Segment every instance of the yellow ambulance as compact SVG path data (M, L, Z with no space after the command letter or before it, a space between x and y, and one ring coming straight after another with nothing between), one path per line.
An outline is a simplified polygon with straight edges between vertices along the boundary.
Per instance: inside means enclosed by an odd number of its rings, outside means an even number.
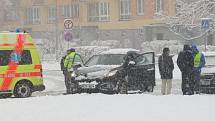
M38 52L30 34L26 33L4 32L0 32L0 98L5 98L10 97L14 94L14 97L23 98L30 97L32 93L32 92L45 90L45 87L43 83L42 67Z

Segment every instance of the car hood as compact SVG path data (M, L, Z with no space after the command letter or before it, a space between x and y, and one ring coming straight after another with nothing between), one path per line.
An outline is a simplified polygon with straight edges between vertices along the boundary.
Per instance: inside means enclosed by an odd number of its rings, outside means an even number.
M202 74L215 73L215 66L207 66L203 68L202 69L202 73L201 71Z
M85 79L92 79L99 78L103 78L105 75L106 74L111 70L120 66L121 65L93 65L95 66L86 67L82 67L78 68L77 73L80 75L86 75L85 77L81 76L77 77L78 80Z

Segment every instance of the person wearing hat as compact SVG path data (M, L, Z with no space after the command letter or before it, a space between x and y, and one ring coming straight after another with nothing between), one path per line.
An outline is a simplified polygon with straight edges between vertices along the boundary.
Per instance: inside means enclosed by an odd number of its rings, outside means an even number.
M189 45L185 44L183 49L184 50L180 52L177 59L177 64L182 74L182 83L181 87L182 89L183 95L193 95L194 93L193 85L194 81L193 83L193 78L192 74L194 66L194 59L192 53L191 47Z
M192 47L192 49L194 60L194 67L193 71L194 85L194 92L197 94L201 93L200 92L200 81L201 69L205 66L205 62L206 63L204 54L200 52L199 51L196 45L192 45L191 49Z
M67 93L70 93L71 92L70 87L70 83L72 80L71 73L72 75L72 70L74 63L74 59L76 54L75 49L71 48L72 49L67 50L67 54L63 62L64 70L65 79L65 83L67 91Z
M158 65L159 63L159 70L161 77L162 81L162 85L161 92L164 96L165 95L171 94L172 82L173 74L174 66L172 58L170 55L170 51L169 48L164 48L163 51L162 55L159 56Z

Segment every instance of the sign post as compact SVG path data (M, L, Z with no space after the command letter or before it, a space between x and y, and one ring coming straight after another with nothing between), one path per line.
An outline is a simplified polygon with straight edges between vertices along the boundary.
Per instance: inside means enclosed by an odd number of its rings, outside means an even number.
M201 18L201 28L203 32L207 32L207 30L210 29L212 20L211 18ZM205 47L205 53L207 50L207 33L205 35L205 41L204 39Z
M72 41L73 37L72 32L71 31L73 27L73 23L71 19L65 19L64 22L64 27L65 29L64 34L64 38L68 43L68 50L69 48L69 42Z

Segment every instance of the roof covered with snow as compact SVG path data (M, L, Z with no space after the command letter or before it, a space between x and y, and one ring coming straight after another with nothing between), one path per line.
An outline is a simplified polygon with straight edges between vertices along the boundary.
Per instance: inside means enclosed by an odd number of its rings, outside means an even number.
M140 51L135 49L129 48L124 49L126 48L124 48L120 48L122 49L111 49L107 51L105 51L99 54L125 54L129 51L134 51L138 52Z
M206 56L215 56L215 52L213 51L209 51L208 52L204 52L202 53Z

